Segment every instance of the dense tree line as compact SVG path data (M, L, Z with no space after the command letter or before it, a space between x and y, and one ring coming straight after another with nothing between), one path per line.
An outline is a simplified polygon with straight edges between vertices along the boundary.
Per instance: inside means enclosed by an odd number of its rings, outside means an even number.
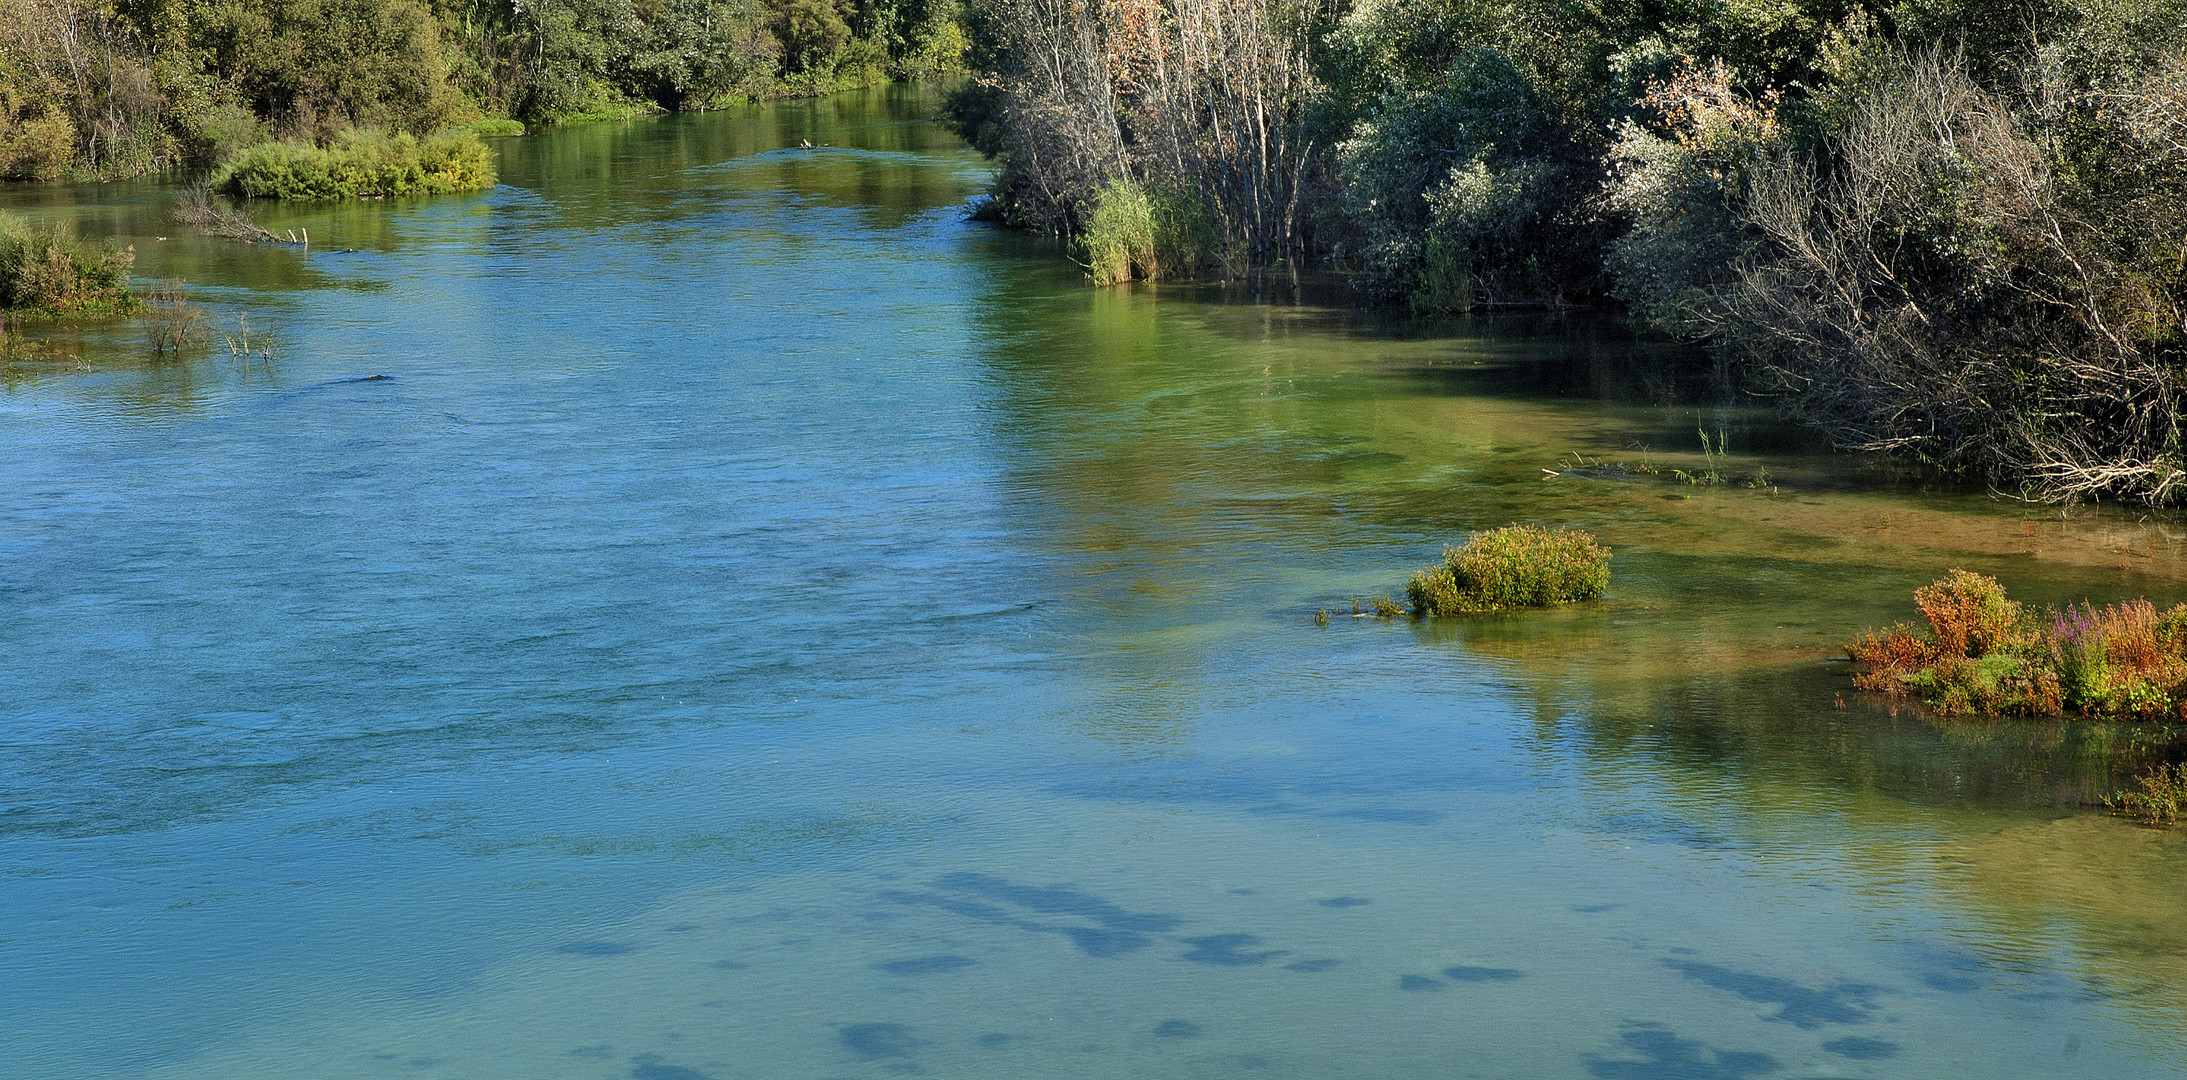
M1099 279L1219 271L1311 257L1348 269L1369 296L1426 310L1612 302L1654 329L1712 342L1764 391L1847 446L1907 452L2041 496L2177 501L2187 494L2177 386L2187 355L2187 0L1902 0L1873 7L1835 0L989 0L970 17L978 82L956 98L958 124L1002 166L991 213L1019 225L1074 236Z
M919 77L955 69L966 50L954 0L0 0L0 178L120 177L179 166L213 164L267 137L327 139L352 127L424 135L450 125L493 117L536 123L653 109L703 109L750 98L822 92L897 77Z

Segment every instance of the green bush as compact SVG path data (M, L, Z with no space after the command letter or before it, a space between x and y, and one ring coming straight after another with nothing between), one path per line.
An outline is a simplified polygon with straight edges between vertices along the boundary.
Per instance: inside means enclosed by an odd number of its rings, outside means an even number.
M1515 525L1476 534L1465 546L1447 549L1442 562L1415 573L1407 584L1407 594L1415 615L1440 616L1550 605L1601 597L1608 584L1610 551L1600 546L1590 533L1573 529L1545 529L1535 526Z
M2183 812L2187 812L2187 765L2159 765L2153 771L2138 778L2140 789L2117 792L2104 798L2105 805L2115 813L2136 818L2150 825L2171 825L2178 822Z
M1335 151L1342 186L1328 218L1355 250L1363 288L1383 298L1408 300L1419 311L1465 311L1479 305L1542 304L1599 291L1597 253L1606 238L1594 195L1601 187L1601 166L1587 145L1507 56L1489 47L1460 50L1440 84L1387 88Z
M129 287L133 253L110 244L87 245L58 227L36 230L17 218L0 216L0 306L8 310L55 316L93 316L131 313L140 303Z
M218 191L248 197L300 200L435 194L491 188L496 178L491 151L469 130L446 131L420 140L406 133L391 135L365 129L342 133L326 146L298 141L270 142L249 149L219 173L212 186Z

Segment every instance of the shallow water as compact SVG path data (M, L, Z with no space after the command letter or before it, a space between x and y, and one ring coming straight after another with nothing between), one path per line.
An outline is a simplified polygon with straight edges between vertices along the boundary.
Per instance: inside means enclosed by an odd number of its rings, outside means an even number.
M0 1073L30 1077L1332 1077L2165 1076L2187 1074L2187 844L2091 812L2138 733L2097 725L1940 723L1851 694L1834 653L1859 627L1912 616L1908 590L1954 565L1995 573L2027 599L2187 598L2187 531L2170 519L2020 506L1829 455L1758 411L1716 405L1706 372L1598 326L1392 323L1312 303L1313 290L1088 289L1050 247L963 221L984 165L922 117L932 99L898 90L502 140L503 186L475 197L278 211L268 224L311 229L310 253L184 236L156 186L0 190L9 208L135 243L144 277L182 280L217 331L272 333L274 357L150 359L134 327L53 330L54 348L8 362L0 395ZM1617 551L1611 598L1571 610L1421 625L1348 615L1468 530L1519 519L1587 526ZM1575 466L1570 456L1698 470L1697 426L1727 431L1736 476L1767 467L1776 488L1699 487Z

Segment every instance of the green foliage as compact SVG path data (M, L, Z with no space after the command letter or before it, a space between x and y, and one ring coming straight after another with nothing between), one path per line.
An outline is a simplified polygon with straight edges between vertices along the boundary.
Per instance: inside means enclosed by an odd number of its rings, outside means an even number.
M1468 310L1477 304L1544 303L1596 291L1593 247L1600 243L1588 196L1599 184L1599 165L1584 141L1504 54L1486 47L1460 50L1440 85L1392 87L1384 91L1337 150L1337 167L1345 182L1334 211L1337 222L1353 235L1366 288L1425 310Z
M346 131L324 146L302 141L263 143L245 152L215 177L214 189L246 197L304 200L435 194L483 189L494 185L495 172L491 153L472 131L454 130L419 139L405 132L392 135L370 130Z
M1417 572L1407 581L1407 595L1415 615L1436 616L1499 611L1519 607L1544 606L1601 597L1608 585L1610 552L1584 531L1563 528L1550 530L1534 526L1516 525L1477 533L1466 545L1445 551L1443 562Z
M929 78L961 72L968 44L954 0L375 0L44 0L0 5L0 179L110 178L179 167L218 169L268 137L323 144L356 127L420 136L461 125L483 134L515 133L508 124L625 117L665 109L708 109L770 97L827 92L896 77Z
M2149 825L2175 825L2187 807L2187 764L2161 765L2137 779L2138 790L2120 791L2104 798L2105 805L2116 813L2140 820Z
M441 25L423 0L212 0L187 22L188 40L200 73L232 87L243 104L282 131L304 136L323 136L353 126L414 132L431 131L451 121L460 103L450 83Z
M1627 216L1628 230L1609 245L1605 261L1614 284L1612 291L1644 325L1673 334L1704 334L1716 295L1736 279L1738 265L1759 242L1740 216L1756 170L1787 153L1786 137L1769 100L1755 101L1736 92L1731 69L1720 62L1706 68L1688 66L1649 86L1639 102L1651 123L1622 119L1609 152L1612 175L1608 190L1610 205Z
M1078 243L1084 254L1090 275L1097 284L1117 284L1137 278L1152 279L1161 276L1187 274L1205 260L1213 242L1199 206L1186 195L1151 193L1145 186L1120 180L1109 183L1097 195Z
M129 273L135 255L110 243L103 245L85 244L61 228L37 229L12 216L0 216L0 309L46 316L101 316L133 313L140 303L130 289Z

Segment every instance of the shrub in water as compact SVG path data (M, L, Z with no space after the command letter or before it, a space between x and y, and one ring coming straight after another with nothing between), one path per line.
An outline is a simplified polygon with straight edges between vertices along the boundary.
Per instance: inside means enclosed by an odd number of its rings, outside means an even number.
M1914 593L1929 628L1900 624L1882 632L1870 631L1846 647L1858 666L1854 684L1864 690L1917 697L1943 712L2055 714L2070 711L2101 718L2187 716L2187 604L2161 613L2145 598L2098 608L2088 602L2037 618L2009 599L1995 579L1953 569L1946 577Z
M484 189L496 181L492 153L472 130L453 130L420 139L405 133L390 136L374 130L350 130L323 146L303 141L269 142L247 149L218 174L213 189L242 196L298 200L436 194Z
M1406 585L1414 614L1436 616L1494 611L1598 598L1607 588L1610 552L1585 531L1517 525L1478 533L1464 546L1446 550L1443 562L1416 572Z
M85 244L59 228L35 229L18 219L0 216L0 308L66 316L125 314L136 309L139 302L128 286L134 255L110 243L100 246Z
M2151 825L2169 825L2177 823L2183 809L2187 809L2187 764L2156 767L2154 771L2138 778L2140 789L2119 792L2104 798L2105 805L2116 813L2137 818Z

